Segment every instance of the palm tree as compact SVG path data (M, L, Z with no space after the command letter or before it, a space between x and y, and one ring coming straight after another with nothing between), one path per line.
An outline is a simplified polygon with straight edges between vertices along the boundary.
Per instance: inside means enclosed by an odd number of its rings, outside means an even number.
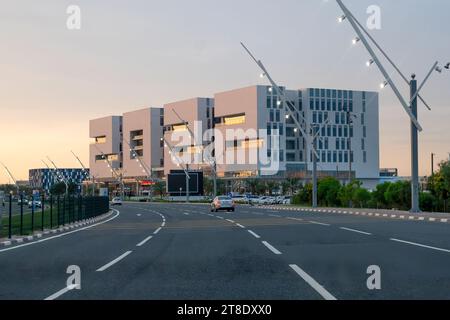
M256 194L258 191L258 186L260 183L258 179L248 179L247 181L246 179L247 186L250 190L252 194Z

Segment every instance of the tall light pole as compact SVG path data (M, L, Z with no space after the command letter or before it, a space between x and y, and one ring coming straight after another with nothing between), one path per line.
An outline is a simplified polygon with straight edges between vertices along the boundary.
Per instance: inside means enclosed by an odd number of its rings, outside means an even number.
M6 165L1 162L0 163L4 168L10 178L14 183L14 184L16 187L17 191L17 195L19 195L20 191L20 189L17 183L17 181L14 176L13 176L11 172Z
M296 126L295 131L299 130L307 143L307 145L311 148L313 161L312 172L313 195L312 196L312 207L317 208L317 160L319 156L315 146L317 138L320 138L320 131L322 126L326 125L328 121L323 124L315 133L314 130L315 126L312 125L309 133L306 133L305 129L307 122L301 113L297 113L302 123L299 121L294 113L295 107L291 102L287 100L285 93L275 82L261 61L262 60L257 60L247 47L241 42L241 44L246 51L252 59L259 67L263 71L262 76L267 78L271 84L272 88L275 92L280 98L279 104L284 106L288 116L292 119Z
M87 169L84 165L80 158L72 151L71 152L77 160L81 166L85 174L85 176L89 177L92 181L93 189L93 196L95 196L95 180L93 174L92 176L89 170L89 173Z
M56 173L60 179L65 185L65 190L66 197L68 194L68 184L67 180L59 170L55 163L47 156L47 158L51 163L54 167L56 171Z
M369 66L375 62L378 68L385 78L384 83L380 86L383 88L388 85L391 87L411 121L411 189L412 193L411 200L411 213L420 213L419 202L419 190L418 167L418 132L423 130L417 119L417 98L421 99L428 108L429 107L419 94L424 85L431 75L433 71L442 72L442 68L438 67L438 62L435 62L422 84L417 89L417 82L414 74L409 81L375 40L364 28L361 23L357 20L341 0L336 0L345 15L340 17L338 21L342 22L347 19L358 36L358 42L361 41L371 56L371 60L366 64ZM371 46L368 39L370 40L394 68L408 84L410 88L410 96L409 103L402 95L384 66Z
M190 202L189 195L189 183L190 181L189 168L187 163L185 168L184 164L183 166L182 160L177 156L169 142L163 137L163 139L166 147L167 146L169 149L169 154L174 158L178 158L178 162L177 164L181 167L185 174L186 180L186 202L188 203ZM180 192L181 194L181 189Z
M209 153L207 156L208 161L211 157L213 159L207 163L210 166L213 177L213 187L214 199L217 195L217 178L216 163L216 159ZM196 147L196 141L195 136L191 129L189 127L189 123L185 120L172 108L172 110L175 114L183 123L186 127L191 137L194 141L194 147ZM203 151L203 144L201 147ZM205 157L202 159L206 160Z
M98 145L93 144L97 151L101 153L102 157L105 161L106 162L108 167L113 175L119 183L121 187L121 195L122 199L125 199L125 195L123 178L123 174L118 174L115 169L114 169L112 164L108 158L104 153L104 152L100 150L97 146Z

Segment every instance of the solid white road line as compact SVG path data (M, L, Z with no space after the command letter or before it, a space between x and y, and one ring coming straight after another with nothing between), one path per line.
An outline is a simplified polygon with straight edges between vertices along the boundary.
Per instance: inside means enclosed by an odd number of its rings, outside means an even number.
M156 234L163 228L160 227L154 231L154 234Z
M368 235L373 235L370 233L354 229L342 227L340 227L340 229L352 232L363 234Z
M139 247L143 245L153 237L154 236L150 236L146 238L135 246Z
M246 228L242 225L238 223L236 223L237 226L244 229Z
M78 286L76 285L70 285L72 286L68 286L55 293L44 299L45 300L54 300L56 299L62 295L76 288Z
M123 254L105 265L96 270L98 272L100 272L104 271L110 267L126 257L127 256L132 253L132 251L128 251Z
M315 221L308 221L309 223L318 225L327 226L332 226L330 224L322 223Z
M299 267L295 264L291 264L290 267L306 282L318 293L326 300L338 300L330 293L321 285L309 275Z
M281 255L282 253L274 247L271 245L266 241L262 241L263 244L270 250L275 254L277 255Z
M111 210L116 211L116 215L104 221L94 224L78 229L68 232L64 233L54 236L42 239L32 242L30 242L4 249L1 249L0 252L1 252L18 249L19 248L32 245L39 243L62 237L78 232L92 228L96 226L101 225L110 221L116 218L120 215L119 211L115 209Z
M247 231L254 236L254 237L258 239L261 238L259 235L254 232L250 230Z
M425 245L413 242L401 240L399 239L392 238L389 240L393 241L406 244L412 245L429 249L445 252L450 253L450 250L436 247Z

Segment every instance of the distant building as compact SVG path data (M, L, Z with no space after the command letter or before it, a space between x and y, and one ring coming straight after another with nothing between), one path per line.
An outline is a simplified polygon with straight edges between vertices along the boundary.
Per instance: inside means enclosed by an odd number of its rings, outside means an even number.
M381 168L380 171L380 177L398 177L398 169L396 168Z
M57 170L55 169L42 168L38 169L29 169L29 183L31 188L37 189L41 189L48 193L53 185L62 181L58 180L58 173L69 183L74 183L80 186L82 182L89 179L89 170L87 170L76 168L61 168Z

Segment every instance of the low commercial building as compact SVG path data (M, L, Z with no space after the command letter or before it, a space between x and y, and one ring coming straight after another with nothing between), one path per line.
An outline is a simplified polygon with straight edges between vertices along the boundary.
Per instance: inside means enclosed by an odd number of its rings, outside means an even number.
M29 178L30 188L42 190L48 194L52 186L57 183L64 181L75 184L79 186L79 191L81 191L81 186L84 181L89 180L89 169L69 168L58 168L58 170L54 169L42 168L36 169L29 169Z

